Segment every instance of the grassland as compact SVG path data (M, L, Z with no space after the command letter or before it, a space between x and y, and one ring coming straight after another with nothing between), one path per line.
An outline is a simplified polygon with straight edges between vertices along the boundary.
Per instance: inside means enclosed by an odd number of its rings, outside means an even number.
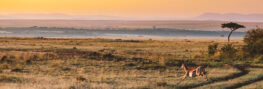
M88 89L92 88L99 89L163 89L190 88L198 88L202 89L207 88L217 88L221 89L240 88L261 88L262 76L262 68L249 67L245 67L241 65L233 65L236 64L241 64L239 62L227 65L222 61L213 61L213 59L207 58L207 48L208 44L219 43L219 47L227 43L225 40L218 39L214 40L179 39L161 40L150 40L114 39L92 38L88 39L64 38L34 38L2 37L0 40L0 89ZM203 65L207 66L208 76L209 80L207 81L200 77L194 78L188 78L179 85L176 84L180 81L184 73L184 71L179 67L183 60L191 67L195 67L198 65ZM241 39L234 39L233 43L236 47L240 47L244 44Z

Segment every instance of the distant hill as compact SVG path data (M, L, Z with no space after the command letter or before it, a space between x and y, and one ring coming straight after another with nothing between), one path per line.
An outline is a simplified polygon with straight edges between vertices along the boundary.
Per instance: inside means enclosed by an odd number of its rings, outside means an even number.
M210 20L225 21L238 21L253 22L263 22L263 14L246 14L230 13L226 14L212 13L206 13L204 14L203 14L197 17L193 18L195 20Z
M246 31L250 29L256 28L258 27L263 28L263 14L250 14L246 15L242 14L223 14L211 13L207 13L197 17L191 18L177 18L166 20L163 19L159 20L142 20L138 18L126 17L111 16L99 15L81 15L59 14L10 14L8 15L0 14L0 28L3 27L31 27L35 26L42 27L52 27L75 28L98 29L111 29L115 30L126 29L148 29L159 28L180 29L192 30L215 31L224 31L222 30L228 31L228 29L222 29L220 24L225 23L230 21L234 21L246 26L246 28L244 29L240 29L237 31Z
M213 31L230 31L227 29L222 29L221 26L222 23L227 23L224 21L191 21L187 20L183 21L184 20L178 21L179 20L170 21L172 20L164 21L165 20L159 21L145 21L139 20L141 21L127 20L0 20L0 28L11 27L32 27L36 26L41 27L53 27L72 28L77 28L96 29L110 29L114 30L127 29L147 29L162 28L177 29L194 30ZM237 31L244 31L242 32L258 27L263 28L263 22L238 22L238 23L246 26L246 28L244 29L240 29Z
M20 19L27 20L149 20L153 21L158 20L186 20L190 21L197 20L202 20L223 21L227 21L246 22L263 22L263 14L246 14L230 13L226 14L212 13L206 13L196 17L188 17L184 18L174 17L150 17L152 16L146 17L127 17L117 16L99 15L79 15L63 14L55 13L52 13L48 14L0 14L0 20L16 20Z
M99 15L77 15L61 14L9 14L7 15L0 15L0 19L7 19L11 20L22 19L39 20L58 20L56 19L63 20L117 20L130 19L132 18L121 17L117 16L113 16Z
M136 29L132 30L124 29L115 30L103 29L92 29L94 30L86 29L67 28L47 27L18 27L20 28L13 27L10 27L6 28L0 28L0 37L10 36L14 36L25 37L23 36L32 37L121 37L119 38L126 37L223 37L228 35L229 31L209 31L193 30L173 29L162 28L152 29ZM245 34L245 32L234 32L232 36L233 37L243 37Z

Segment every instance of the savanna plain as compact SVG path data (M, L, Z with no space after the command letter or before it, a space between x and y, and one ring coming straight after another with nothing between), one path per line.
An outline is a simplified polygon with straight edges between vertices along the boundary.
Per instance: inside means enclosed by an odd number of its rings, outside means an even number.
M225 38L205 38L193 39L189 38L181 39L127 39L116 39L94 38L48 38L38 37L34 38L28 37L0 37L0 89L92 89L173 89L187 89L191 88L204 89L231 89L235 88L246 89L259 89L263 88L263 69L260 65L255 63L254 66L245 66L243 65L254 63L249 61L231 61L226 59L222 60L218 59L219 52L215 52L213 56L208 54L209 45L216 44L220 47L228 43ZM206 82L203 77L188 78L180 84L177 84L182 78L185 73L180 67L182 63L186 63L189 67L193 68L201 65L206 67L208 79ZM244 45L243 38L233 38L231 42L236 48L240 48Z

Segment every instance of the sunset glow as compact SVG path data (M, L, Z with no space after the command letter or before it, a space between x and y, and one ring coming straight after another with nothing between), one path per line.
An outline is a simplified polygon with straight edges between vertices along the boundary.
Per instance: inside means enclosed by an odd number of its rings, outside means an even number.
M262 0L0 0L0 14L5 14L28 13L57 13L70 14L93 15L107 15L116 16L139 17L146 17L150 16L155 17L184 17L195 16L199 15L203 13L211 12L216 13L240 13L244 14L259 13L263 13L263 9Z

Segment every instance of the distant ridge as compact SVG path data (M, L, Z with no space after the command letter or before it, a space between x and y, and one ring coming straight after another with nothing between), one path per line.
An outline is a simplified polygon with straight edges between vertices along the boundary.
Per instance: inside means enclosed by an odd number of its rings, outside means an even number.
M197 20L209 20L224 21L237 21L252 22L263 22L263 14L247 14L231 13L224 14L214 13L207 13L203 14L192 19Z
M0 14L0 20L16 20L20 19L27 20L186 20L191 21L195 20L208 21L206 20L215 21L227 21L246 22L263 22L263 14L248 14L230 13L225 14L213 13L205 13L199 16L195 17L187 17L183 18L173 17L150 17L152 16L146 17L127 17L117 16L99 15L79 15L63 14L55 13L51 13L49 14Z
M0 13L0 19L9 19L14 20L21 19L38 20L57 20L55 19L64 20L119 20L132 19L130 18L115 16L98 15L77 15L61 14L54 13L52 14L9 14L1 15Z
M76 28L66 28L60 27L62 28L54 27L39 27L36 26L32 27L18 27L20 28L14 27L9 27L0 29L0 37L3 36L7 36L26 37L24 36L31 37L121 37L119 38L128 37L222 37L226 36L229 32L230 31L209 31L195 30L177 29L161 28L151 29L153 28L143 29L135 29L131 30L127 29L87 29L80 28L82 29ZM232 36L235 37L241 37L245 36L245 32L236 32L238 31L234 32Z

